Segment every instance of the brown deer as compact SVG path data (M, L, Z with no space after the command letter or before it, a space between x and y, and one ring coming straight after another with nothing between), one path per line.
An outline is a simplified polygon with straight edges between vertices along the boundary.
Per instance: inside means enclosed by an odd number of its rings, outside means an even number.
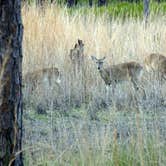
M60 81L61 75L58 68L54 67L51 68L45 68L32 72L27 73L23 78L24 84L30 84L32 88L32 90L38 86L38 85L43 84L50 86L54 83L58 85L58 87L61 81L61 79Z
M73 68L73 72L75 76L80 72L82 72L84 65L84 45L82 41L83 40L78 39L78 43L75 44L74 48L70 50L70 54L69 55Z
M75 100L78 100L80 102L85 102L86 94L86 72L85 61L86 59L84 55L84 44L82 40L78 39L78 40L73 49L70 50L70 52L69 56L71 64L70 67L70 73L71 81L73 85L73 88L77 87L79 89L79 93L78 94L75 98Z
M164 55L156 53L153 53L151 54L145 58L144 63L146 68L148 72L150 71L154 71L152 72L156 73L161 76L161 78L160 76L161 80L166 80L166 57Z
M135 62L128 62L115 65L111 65L107 67L104 67L104 63L105 57L100 59L95 58L97 57L91 56L93 61L96 63L97 67L101 77L104 81L106 85L112 85L112 92L114 96L114 90L116 86L116 84L121 83L127 81L131 81L133 85L135 92L139 90L140 88L143 92L143 97L146 98L146 94L144 90L140 85L139 87L139 83L143 70L143 68L139 63ZM136 103L137 105L137 100L136 96L134 96Z

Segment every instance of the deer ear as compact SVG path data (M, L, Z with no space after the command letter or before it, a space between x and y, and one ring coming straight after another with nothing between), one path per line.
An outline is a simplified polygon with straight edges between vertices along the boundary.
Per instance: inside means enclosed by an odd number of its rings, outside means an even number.
M105 60L106 59L105 55L101 60Z
M84 45L82 40L78 39L78 41L79 47L80 45L84 46Z
M96 60L98 59L94 56L91 56L92 60Z
M74 47L75 50L78 46L77 42Z

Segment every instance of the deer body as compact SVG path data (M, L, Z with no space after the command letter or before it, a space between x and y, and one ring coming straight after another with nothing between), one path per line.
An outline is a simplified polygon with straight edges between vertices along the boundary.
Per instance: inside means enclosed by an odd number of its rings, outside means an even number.
M133 84L135 89L138 90L138 86L137 83L139 80L141 76L141 74L143 70L143 68L139 63L135 62L131 62L123 63L115 65L112 65L106 68L103 67L103 62L105 58L99 59L95 58L97 57L92 56L92 61L93 59L96 63L98 67L99 72L101 77L104 81L106 85L109 85L118 83L126 81L131 81Z
M37 85L42 84L52 85L52 83L59 84L60 82L60 73L58 69L59 68L53 67L51 68L46 68L32 72L27 73L24 77L23 79L25 84L31 84L31 85L34 89Z
M131 62L123 63L115 65L111 65L105 68L104 66L103 68L103 62L105 58L105 57L101 59L97 59L96 57L92 56L92 60L93 60L96 62L97 66L98 69L101 77L104 81L106 85L112 85L112 93L114 97L114 91L117 83L122 83L127 81L129 82L130 80L132 84L135 91L139 90L141 88L143 92L143 98L146 99L146 94L143 88L139 86L139 82L142 74L143 68L139 63L135 62ZM136 107L139 111L139 108L138 103L137 96L135 95L133 96L135 101ZM109 102L109 88L107 92L107 98Z
M157 72L162 75L160 76L165 79L166 79L166 57L164 55L155 53L153 53L151 54L145 58L144 63L147 70L148 71L153 70L151 71Z
M70 50L70 54L69 55L71 62L73 66L73 72L75 76L79 73L83 71L84 63L84 43L82 42L83 41L78 39L78 43L75 44L74 48Z
M99 71L102 78L105 82L106 85L109 85L113 82L118 83L125 81L134 81L138 80L141 74L141 72L143 68L141 65L135 62L127 62L129 63L124 63L116 65L113 65L109 67L101 69Z

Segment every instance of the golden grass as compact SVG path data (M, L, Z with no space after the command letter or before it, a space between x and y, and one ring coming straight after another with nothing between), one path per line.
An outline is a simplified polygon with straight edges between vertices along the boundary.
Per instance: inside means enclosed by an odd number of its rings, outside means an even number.
M59 7L55 6L46 6L43 11L39 8L34 6L28 7L24 6L22 10L23 19L24 27L24 40L23 44L24 52L24 60L23 64L24 72L32 71L38 68L48 67L55 66L62 68L64 68L63 64L65 59L68 58L69 51L74 45L78 38L83 40L85 44L85 53L88 57L93 54L97 55L99 57L106 55L110 64L113 56L114 63L118 63L131 60L137 60L142 62L142 57L149 53L153 52L166 53L166 30L165 26L164 17L158 17L151 19L146 29L142 20L136 20L130 19L124 22L120 19L110 22L106 15L99 17L95 17L92 11L89 15L84 15L76 11L72 16L68 14L67 9L63 9Z
M145 29L144 20L139 20L129 19L124 21L120 18L115 20L109 21L107 14L96 17L93 12L93 11L86 15L76 10L75 14L69 15L67 8L62 8L55 6L45 6L43 10L35 6L29 6L31 7L24 6L22 10L24 29L23 52L24 50L23 69L23 73L31 72L37 69L54 66L63 71L68 70L69 52L76 42L78 38L83 40L85 47L85 54L88 58L88 62L87 66L89 69L90 83L95 80L97 70L92 69L93 63L89 57L92 55L96 55L98 57L107 56L107 63L119 63L134 60L143 63L144 56L152 52L165 53L166 51L166 31L164 17L160 16L156 16L155 18L150 18L149 23Z
M67 162L73 165L97 165L102 165L112 163L112 165L118 164L126 161L127 165L147 165L152 162L165 163L164 150L156 149L153 145L153 138L149 148L148 143L149 137L142 137L142 133L136 130L137 135L135 140L134 134L126 137L122 135L126 141L119 143L116 137L116 130L113 132L114 124L121 124L123 127L129 123L132 129L137 118L130 118L130 113L121 118L118 113L111 112L115 108L108 108L108 112L104 111L100 112L96 103L99 97L99 100L106 99L105 87L96 79L97 69L93 67L93 63L89 57L94 54L98 57L107 56L107 62L115 64L132 60L136 60L142 64L145 55L153 52L166 53L166 29L164 17L151 18L149 23L146 29L142 20L137 20L129 19L125 21L121 19L110 21L106 15L97 18L92 11L89 15L84 15L76 11L72 16L68 14L67 10L56 6L45 6L44 11L34 6L29 7L24 6L22 10L24 29L24 39L23 44L24 54L23 67L24 73L39 69L46 67L50 67L54 66L60 68L60 70L68 72L69 52L76 42L78 38L83 40L85 47L85 54L89 63L87 64L88 70L88 90L90 98L87 108L80 113L95 120L95 116L100 119L106 119L107 127L102 129L92 126L89 131L88 121L82 122L78 117L78 123L76 118L68 122L63 119L58 121L53 115L57 113L53 106L53 101L56 97L51 88L47 93L42 90L43 96L39 93L35 93L34 97L30 95L30 100L35 100L35 104L38 102L43 104L46 99L50 101L48 110L49 115L42 118L50 118L50 121L48 119L41 121L36 114L32 119L35 119L36 126L25 124L25 146L32 143L38 145L38 141L47 147L44 150L43 146L37 153L33 152L28 152L25 159L28 160L28 154L30 159L26 165L38 165L33 163L37 159L41 166L45 161L46 165L59 165L61 162L63 166ZM73 92L79 99L79 93L81 88L78 80L71 84L69 79L64 84L62 95L57 98L63 102L67 99L64 97L69 96L69 102ZM53 136L54 126L60 133L59 139ZM75 134L73 144L71 144L70 132ZM32 108L28 108L25 114L33 114ZM125 147L127 138L131 140L131 145ZM42 132L49 133L45 142ZM79 109L72 113L79 116ZM126 101L125 95L117 94ZM65 111L67 106L62 105L61 109ZM143 116L142 121L143 125L147 126ZM161 145L160 140L156 140L156 145ZM149 100L149 105L153 107L153 101ZM51 145L50 151L46 142ZM158 155L162 159L158 162ZM69 130L71 124L73 130ZM156 136L152 133L155 141ZM139 122L137 128L140 129ZM125 116L127 119L123 122ZM57 137L57 131L54 133ZM40 138L37 139L37 133ZM31 140L35 138L36 142ZM34 154L38 156L35 159ZM149 133L145 130L147 135ZM53 122L52 118L55 118ZM29 123L27 120L25 123ZM25 92L24 97L26 98ZM154 101L156 100L154 96ZM150 114L148 114L148 119Z
M25 6L22 8L22 12L24 28L23 53L24 53L23 64L23 74L47 67L58 67L60 71L64 74L63 91L61 94L64 96L68 96L69 100L72 93L78 97L79 93L82 88L79 80L72 81L69 75L69 67L70 62L69 55L70 49L73 48L78 39L82 39L85 45L84 47L84 51L87 58L86 60L87 72L86 78L87 90L89 97L94 100L96 96L102 97L106 96L105 91L104 84L101 79L96 68L90 57L92 54L99 58L100 57L106 56L107 63L115 64L135 60L142 64L145 57L147 54L154 52L165 54L166 50L166 29L164 16L157 16L150 19L148 25L145 27L143 20L135 20L131 18L125 21L120 18L110 21L110 20L106 13L101 16L95 16L93 10L86 15L76 10L74 14L69 14L68 9L59 7L54 5L50 6L46 6L42 9L35 6ZM152 83L148 85L147 86L153 87ZM130 93L131 89L126 91ZM162 90L163 95L166 93ZM148 87L150 91L153 89ZM40 92L44 94L46 92Z

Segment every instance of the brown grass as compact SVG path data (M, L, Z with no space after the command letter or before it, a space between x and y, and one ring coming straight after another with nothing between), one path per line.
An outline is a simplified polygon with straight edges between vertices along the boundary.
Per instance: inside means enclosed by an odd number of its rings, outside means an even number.
M93 54L97 54L99 56L107 55L111 62L112 54L114 57L114 63L118 63L129 60L136 59L142 62L142 56L148 53L154 52L165 53L166 51L165 42L166 44L166 31L165 24L162 18L158 19L158 18L151 20L146 30L144 26L143 21L139 20L135 21L135 20L130 19L124 23L121 19L110 22L107 18L107 16L95 17L92 13L88 15L84 15L77 12L71 16L68 14L67 9L62 9L58 7L54 6L46 6L43 12L40 8L32 7L24 7L22 11L23 16L24 28L24 73L35 68L40 68L54 65L63 68L63 63L65 58L69 53L69 51L77 40L79 38L83 40L85 44L85 53L88 57Z
M70 63L69 54L70 50L78 40L76 39L82 39L85 45L84 50L86 58L87 76L86 80L88 85L87 90L91 99L95 98L97 96L105 96L104 84L101 79L93 63L90 59L91 54L100 57L107 56L107 63L116 64L134 60L142 64L145 56L152 52L165 53L166 49L165 45L166 41L166 31L164 17L151 18L146 28L145 29L144 22L145 21L129 19L125 22L121 19L114 20L110 22L106 14L101 16L96 17L93 12L87 15L80 13L77 11L70 16L67 9L54 6L46 6L42 11L40 8L33 6L29 7L25 6L22 10L24 27L24 40L23 44L24 48L23 73L25 73L48 67L57 67L64 73L63 92L63 96L70 96L72 92L78 97L79 87L79 80L70 80L69 75L69 61ZM72 83L74 87L71 87Z
M139 114L135 117L135 113L115 112L114 105L120 110L126 109L122 103L128 104L133 95L129 95L132 90L129 85L125 86L117 86L114 97L117 103L112 103L105 112L105 104L107 97L105 85L100 76L90 57L91 55L95 55L99 58L105 55L107 58L107 63L112 63L116 64L133 60L143 63L144 57L149 53L155 52L166 53L166 31L164 17L158 17L151 19L146 29L142 20L135 20L129 19L124 22L121 18L110 22L106 14L100 17L95 17L92 11L89 15L82 14L76 11L72 16L68 14L67 9L63 9L56 6L45 6L44 11L33 6L29 7L24 6L22 10L24 26L24 53L23 72L25 73L49 67L57 67L63 72L63 78L60 92L57 91L56 87L48 88L38 88L34 93L29 93L27 89L24 89L24 99L29 105L24 112L24 121L25 129L24 148L32 146L32 150L26 150L25 161L25 165L117 165L163 165L165 162L165 143L164 139L165 133L164 112L162 107L161 114L161 118L157 109L158 97L166 94L163 89L161 94L157 85L154 86L150 80L144 80L146 83L146 90L148 97L146 101L141 101L143 106L151 113L147 114ZM72 80L70 70L70 65L69 52L76 42L78 38L83 40L85 46L85 50L87 72L86 79L87 83L88 101L86 107L82 106L77 109L69 106L79 104L80 93L83 88L79 80ZM37 115L32 107L33 104L37 105L42 103L42 108L47 111L47 115ZM55 98L60 105L60 110L66 111L67 116L59 116L57 109L54 106ZM89 116L92 120L96 119L99 121L90 121Z

